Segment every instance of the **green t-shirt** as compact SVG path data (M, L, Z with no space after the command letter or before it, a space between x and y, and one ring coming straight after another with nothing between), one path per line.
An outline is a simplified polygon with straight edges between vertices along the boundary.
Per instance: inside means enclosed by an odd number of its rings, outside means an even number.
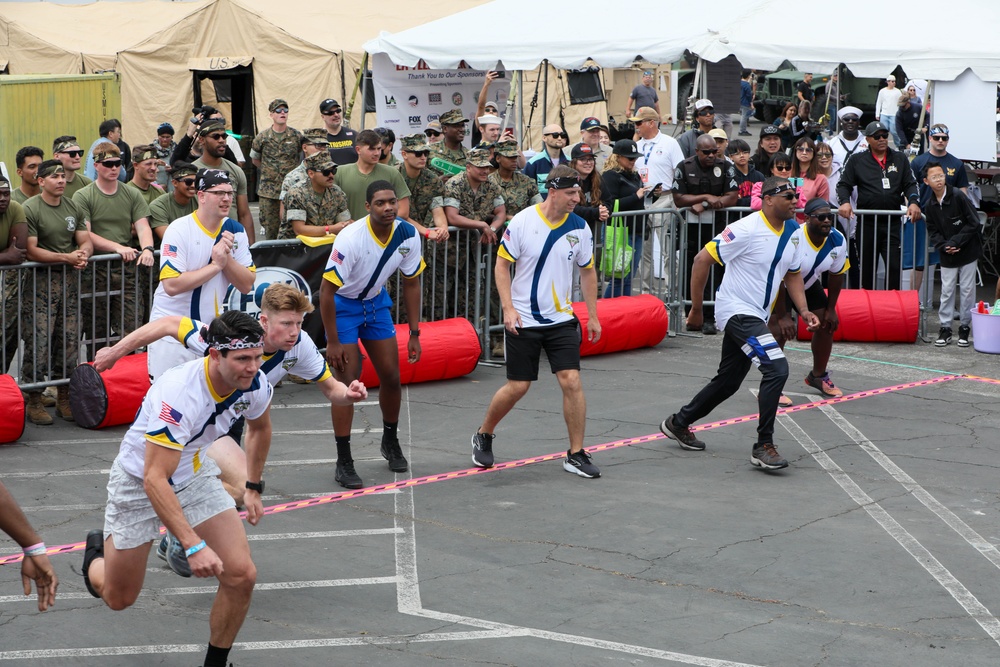
M165 190L157 185L153 184L146 190L141 189L134 181L129 181L126 185L129 187L133 188L140 194L148 206L151 203L160 196L165 193Z
M198 205L197 197L192 197L187 205L183 206L177 203L173 193L165 193L154 200L149 206L150 215L148 220L151 228L163 227L167 226L173 221L190 214L197 209Z
M90 231L112 242L131 247L137 247L137 242L133 238L133 223L142 218L148 218L149 214L148 206L141 196L138 189L129 187L119 182L114 195L108 195L102 192L94 182L78 192L73 196L73 200L77 205L84 220L90 220Z
M65 198L71 198L79 191L94 181L84 175L80 169L79 171L75 172L75 176L72 182L67 181L63 196Z
M83 216L73 199L62 196L59 206L52 206L46 203L40 195L29 198L23 207L27 223L29 237L36 237L38 247L56 253L68 253L78 249L74 237L78 228L83 229Z
M381 164L376 164L372 172L364 176L358 169L357 163L339 166L335 179L335 184L341 188L347 197L352 220L359 220L369 214L365 208L367 188L369 183L380 180L388 181L392 186L398 199L409 198L410 192L403 178L397 169Z
M0 216L0 252L5 250L9 247L10 232L13 227L18 224L22 224L26 222L24 210L20 204L14 201L11 201L5 213Z
M16 202L20 204L24 204L30 196L24 193L20 188L15 188L17 189L12 190L12 201Z
M200 158L192 164L198 168L218 168L228 172L233 179L236 195L233 199L230 208L229 217L238 221L236 198L247 195L247 180L242 168L224 158L220 158L222 163L217 167L212 167L206 164Z

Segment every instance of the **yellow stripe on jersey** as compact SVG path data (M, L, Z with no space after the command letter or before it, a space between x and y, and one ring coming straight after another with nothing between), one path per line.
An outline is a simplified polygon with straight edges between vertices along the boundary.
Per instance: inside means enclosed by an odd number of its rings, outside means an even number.
M847 273L851 265L849 259L846 259L845 262L843 269L839 272L833 275L842 275Z
M329 270L324 273L323 276L324 279L332 283L338 287L343 287L343 280L337 271L335 266Z
M192 465L194 473L198 472L202 464L200 454L201 448L194 454L192 461Z
M366 216L365 221L366 226L369 233L378 246L382 248L386 248L389 242L392 238L392 233L386 241L387 242L382 242L378 237L373 230L371 226L370 216Z
M333 377L333 376L328 366L326 366L322 375L318 378L313 379L314 382L322 382Z
M568 217L568 213L563 215L558 221L552 222L547 219L542 210L540 204L536 204L535 207L538 214L540 218L549 228L554 229L558 227L566 221Z
M512 263L516 263L516 259L511 256L509 252L502 243L499 247L497 252L498 256L503 258L508 261Z
M724 262L720 259L718 248L718 242L714 239L707 243L704 247L705 250L707 250L714 260L717 263L724 266Z
M221 396L216 392L214 387L212 384L209 373L209 358L207 355L204 359L204 374L207 387L213 399L217 403L222 403L233 392L231 392L225 396Z
M170 437L168 432L161 432L154 435L152 434L146 434L146 440L149 442L165 448L179 452L183 450L184 444L173 441Z
M216 234L211 232L205 228L203 224L202 224L198 215L197 210L195 210L192 214L193 219L197 226L205 235L214 240L216 238Z
M412 274L406 274L400 267L400 271L405 278L411 279L416 277L420 275L426 268L426 264L422 256L420 265L416 271Z
M587 269L594 268L594 256L592 252L592 256L590 260L587 265L580 267L582 269Z
M197 328L194 322L191 318L183 317L180 321L176 337L179 342L184 343L187 341L188 337L197 332Z
M160 271L159 278L162 282L162 280L178 277L182 274L178 271L167 262L163 266Z
M557 311L567 314L573 314L573 310L570 302L568 300L566 304L562 303L557 294L554 283L551 290L554 307Z
M256 266L253 264L251 264L251 265L247 267L250 272L255 274L256 272Z

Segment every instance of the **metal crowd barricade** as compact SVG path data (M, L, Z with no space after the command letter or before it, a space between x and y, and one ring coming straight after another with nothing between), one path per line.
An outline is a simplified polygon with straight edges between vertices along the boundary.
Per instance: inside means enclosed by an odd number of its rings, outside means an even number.
M47 386L67 384L69 375L77 363L92 359L97 349L114 343L148 320L148 312L157 261L149 268L123 261L118 254L91 256L85 269L77 270L67 265L29 262L14 266L0 267L3 289L1 314L4 336L0 346L4 371L11 372L16 361L19 384L23 390L40 390Z

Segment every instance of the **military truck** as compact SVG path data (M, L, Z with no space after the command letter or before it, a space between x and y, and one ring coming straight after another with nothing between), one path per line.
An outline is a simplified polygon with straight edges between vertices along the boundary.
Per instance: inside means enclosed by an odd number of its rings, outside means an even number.
M781 110L788 102L797 101L797 85L803 81L804 73L789 66L759 77L753 115L759 120L765 122L773 122L780 114ZM883 84L883 79L860 78L855 76L845 68L841 68L840 94L842 98L838 106L850 105L858 107L863 113L862 123L875 119L875 103L879 89ZM826 113L826 100L825 89L830 76L814 74L811 86L815 94L812 117L816 120ZM906 81L905 76L898 67L896 73L897 81Z

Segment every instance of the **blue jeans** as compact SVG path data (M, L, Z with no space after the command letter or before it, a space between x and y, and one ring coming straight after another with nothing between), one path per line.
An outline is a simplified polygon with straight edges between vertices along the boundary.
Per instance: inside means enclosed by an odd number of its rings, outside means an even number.
M748 123L749 119L753 112L753 107L740 106L740 117L739 132L744 133L748 132Z
M604 298L608 298L620 296L631 296L632 277L637 273L642 254L643 239L641 232L636 234L634 230L629 236L629 241L633 249L632 266L631 271L622 278L617 278L613 276L604 276L609 281L604 294Z
M904 140L898 135L896 127L896 114L888 115L889 114L884 114L879 117L879 122L886 126L893 138L896 148L900 149L904 148L906 144Z

